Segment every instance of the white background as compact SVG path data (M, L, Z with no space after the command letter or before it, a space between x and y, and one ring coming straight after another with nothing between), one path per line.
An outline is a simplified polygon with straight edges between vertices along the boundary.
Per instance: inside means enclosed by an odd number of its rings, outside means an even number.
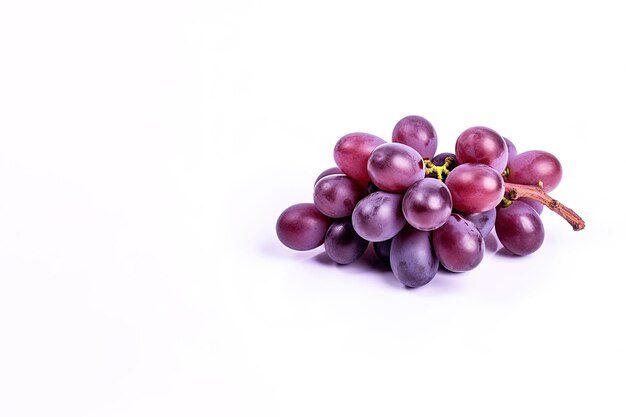
M623 189L626 29L617 1L445 2L122 1L0 2L0 416L276 416L423 415L434 416L625 415L626 367ZM553 195L583 215L588 228L577 233L549 210L542 215L547 235L541 250L523 259L504 256L491 237L483 264L466 274L440 273L430 285L417 290L404 290L389 273L371 267L371 253L354 266L332 266L319 250L296 253L281 246L274 233L275 219L286 206L311 200L313 179L333 163L332 150L337 138L352 131L367 131L388 139L396 121L407 114L420 114L436 125L441 151L452 151L459 132L472 125L488 125L514 141L519 150L546 149L561 158L565 178Z

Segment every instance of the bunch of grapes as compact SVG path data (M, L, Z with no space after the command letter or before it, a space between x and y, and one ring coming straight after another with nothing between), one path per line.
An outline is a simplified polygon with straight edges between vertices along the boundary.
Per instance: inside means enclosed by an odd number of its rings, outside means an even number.
M544 151L530 151L518 154L513 143L488 127L472 127L461 133L456 142L455 153L435 154L438 141L433 125L421 116L407 116L398 122L392 132L391 143L368 133L352 133L341 137L334 148L334 158L337 166L321 172L315 183L312 203L297 204L286 209L278 218L276 229L279 240L289 248L302 251L313 249L324 244L327 255L337 264L350 264L362 256L371 241L377 256L391 267L395 277L406 286L419 287L431 281L441 265L449 271L460 272L472 270L482 262L485 249L485 238L493 229L503 246L513 254L523 256L534 252L543 244L544 230L540 215L545 205L562 216L578 231L584 227L584 221L571 210L546 194L556 188L562 177L561 163L551 154Z

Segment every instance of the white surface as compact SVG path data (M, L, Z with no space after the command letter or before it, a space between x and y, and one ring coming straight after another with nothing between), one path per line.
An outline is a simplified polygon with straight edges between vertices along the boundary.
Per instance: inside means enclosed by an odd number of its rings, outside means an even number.
M435 416L624 415L626 356L623 252L625 248L620 171L624 156L625 28L615 2L291 2L71 2L3 2L0 6L0 416L277 416L422 415ZM290 204L311 200L312 182L320 171L332 165L332 149L339 136L352 131L368 131L388 139L395 122L406 114L423 114L437 127L441 150L452 150L456 136L469 125L486 124L512 139L520 150L539 148L555 153L564 165L564 179L554 195L586 218L587 230L576 233L549 211L543 215L547 233L543 249L527 258L508 258L489 250L478 269L462 275L442 274L422 290L404 290L390 274L370 269L367 259L349 267L329 265L319 251L298 254L280 246L273 231L277 215Z

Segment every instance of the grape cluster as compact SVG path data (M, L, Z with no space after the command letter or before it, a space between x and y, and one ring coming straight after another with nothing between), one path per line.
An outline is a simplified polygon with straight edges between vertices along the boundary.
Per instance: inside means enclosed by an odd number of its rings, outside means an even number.
M389 264L396 278L407 287L419 287L431 281L441 265L449 271L460 272L472 270L482 262L485 249L485 238L493 229L503 246L515 255L527 255L537 250L544 241L544 228L540 217L544 204L564 217L579 231L585 224L575 213L546 194L557 187L562 177L562 166L552 154L542 151L530 151L518 154L514 143L488 127L472 127L461 133L456 142L455 153L436 153L438 139L433 125L421 116L407 116L399 121L393 130L390 143L369 133L351 133L340 138L334 149L334 158L337 165L322 172L315 181L312 203L297 204L286 209L278 218L276 232L281 242L289 248L302 251L313 249L323 244L330 259L339 264L348 264L358 259L372 242L375 253L384 262Z

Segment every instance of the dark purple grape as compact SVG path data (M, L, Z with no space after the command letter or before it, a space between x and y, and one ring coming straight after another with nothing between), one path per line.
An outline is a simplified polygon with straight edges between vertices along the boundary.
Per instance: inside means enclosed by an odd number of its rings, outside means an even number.
M435 255L430 240L428 232L417 230L407 224L399 234L392 239L390 254L390 259L391 267L395 277L402 283L409 287L418 287L426 284L431 281L436 274L439 266L439 261Z
M448 175L446 182L452 196L453 206L456 210L467 213L475 213L487 211L497 206L501 201L504 194L504 182L500 173L488 166L481 164L468 163L460 165Z
M394 192L403 192L410 186L418 180L424 178L425 173L424 162L418 152L412 148L406 145L397 143L387 143L377 147L371 154L368 160L367 166L367 170L372 182L383 191Z
M337 167L332 167L325 170L321 173L320 174L315 181L315 185L321 179L327 176L338 174L343 174L343 172Z
M479 213L459 213L462 217L468 220L474 224L484 238L489 235L495 224L496 218L496 208L483 212Z
M390 254L391 244L393 239L383 241L379 242L373 242L374 251L379 259L385 263L389 264L390 260Z
M535 150L521 153L509 163L509 174L506 178L506 182L528 185L537 185L541 180L544 191L549 192L555 189L560 182L562 177L562 168L560 163L556 157L548 152Z
M434 249L437 256L442 265L447 269L454 272L459 272L468 271L479 265L484 255L485 245L483 237L473 223L456 214L452 214L444 225L432 232L432 240Z
M352 223L355 229L360 236L369 241L375 242L387 240L396 235L406 223L406 221L402 213L402 195L379 191L367 196L360 201L355 208L352 214Z
M434 230L444 224L450 215L452 210L452 198L450 192L444 183L438 180L430 178L426 178L415 182L406 192L403 199L403 213L408 223L415 228L424 231Z
M370 181L367 186L367 193L370 194L375 193L373 192L381 191L381 189L377 187L374 183Z
M331 175L324 177L317 182L314 189L314 202L319 211L328 217L339 218L349 216L360 199L366 195L365 189L355 180L345 175Z
M517 155L517 150L515 146L510 140L505 137L503 137L504 140L507 146L508 155L507 162L507 166Z
M430 122L424 118L419 116L407 116L400 120L393 129L392 138L392 142L405 144L416 150L424 158L432 158L435 154L438 142L436 133L434 128Z
M522 197L515 201L517 201L522 202L530 206L531 206L540 216L545 206L541 203L540 202L530 198Z
M449 162L446 170L451 171L458 166L455 154L451 153L440 153L431 159L432 164L438 166L442 166L445 164L446 158L450 158L450 162ZM436 172L431 173L426 175L427 177L432 178L438 179L438 176ZM444 174L442 179L444 183L448 175Z
M478 163L488 165L501 174L507 166L508 155L506 142L499 134L490 128L478 126L470 128L461 133L456 143L455 153L459 164L472 163Z
M369 176L367 172L367 162L370 155L375 148L386 141L376 136L366 133L352 133L346 135L339 139L334 149L334 158L340 170L348 176L355 179L366 186L369 180Z
M292 206L286 209L279 217L276 224L276 232L279 239L285 246L295 250L304 251L313 249L321 245L324 241L326 232L333 220L325 216L311 203L300 203Z
M326 254L335 262L343 265L352 263L362 256L367 248L369 242L361 238L355 231L351 223L350 218L336 220L328 229L324 240Z
M499 208L496 218L496 233L500 241L505 248L516 255L523 256L534 252L541 246L544 240L544 228L541 220L537 212L527 204L515 200L510 206Z

